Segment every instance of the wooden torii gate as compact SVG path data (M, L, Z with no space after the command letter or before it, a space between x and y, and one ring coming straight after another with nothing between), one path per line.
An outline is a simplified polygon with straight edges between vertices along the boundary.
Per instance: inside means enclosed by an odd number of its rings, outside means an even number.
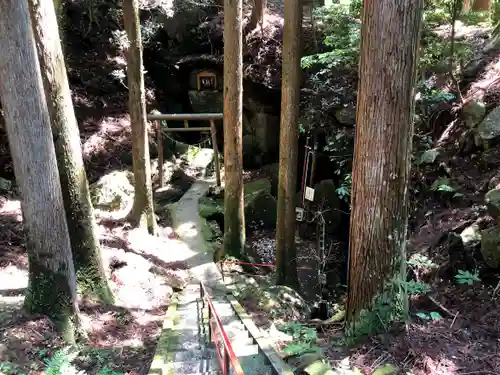
M163 165L164 161L163 138L163 132L203 132L208 131L211 133L211 137L214 154L214 167L216 175L216 180L217 186L221 186L221 180L217 141L216 138L216 133L215 120L223 120L223 113L203 113L195 114L191 113L187 114L170 114L152 113L146 116L148 120L156 123L156 139L158 147L158 164L160 184L160 188L164 187ZM203 127L189 127L189 120L194 121L209 121L210 125ZM169 128L166 121L184 121L184 127L176 128ZM162 121L164 121L166 125L162 126Z

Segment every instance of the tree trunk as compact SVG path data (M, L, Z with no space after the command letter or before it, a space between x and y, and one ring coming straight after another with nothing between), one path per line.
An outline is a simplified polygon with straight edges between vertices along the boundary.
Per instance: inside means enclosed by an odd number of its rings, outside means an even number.
M245 233L243 179L242 132L242 96L243 92L242 69L242 0L225 0L224 5L224 112L223 120L224 126L224 159L225 181L224 206L224 250L225 254L238 257L244 253Z
M129 220L133 226L139 226L146 225L149 233L156 234L156 221L154 211L151 178L151 169L149 151L149 146L146 117L145 91L142 58L142 46L139 15L139 0L123 0L123 7L124 21L129 43L127 54L127 71L129 94L129 106L132 134L133 163L134 185L135 190L133 206L129 216Z
M74 112L58 30L56 16L52 2L47 0L29 0L32 26L39 58L40 68L52 126L52 130L66 215L78 285L83 293L100 298L103 302L113 303L113 296L107 282L100 256L99 242L95 232L96 227L82 155L79 130Z
M65 23L63 7L63 0L53 0L53 3L55 11L58 28L59 32L59 36L62 44L62 48L64 51L64 29Z
M405 285L405 277L407 218L407 196L413 129L413 110L414 102L413 89L416 77L417 55L423 4L423 0L380 0L376 2L365 0L362 33L356 122L357 126L353 168L352 203L348 278L347 333L353 335L361 334L388 324L394 319L406 313L408 304Z
M0 43L2 50L0 57L0 75L2 79L0 86L0 98L4 110L9 143L17 182L21 188L24 225L29 264L29 283L24 305L29 312L45 314L55 321L68 342L74 342L74 325L77 317L76 294L76 278L70 248L70 244L54 147L51 134L50 122L43 90L43 86L30 24L28 5L26 1L12 0L2 0L0 4Z
M281 117L280 124L280 146L278 191L276 245L277 283L294 287L298 287L295 239L295 216L298 143L298 128L300 93L300 68L301 46L301 32L303 7L300 1L285 2L284 15L282 85Z
M492 7L492 0L475 0L473 2L471 10L474 12L490 11Z
M259 25L263 27L266 6L267 4L267 0L253 0L253 5L249 26L250 30L254 29Z

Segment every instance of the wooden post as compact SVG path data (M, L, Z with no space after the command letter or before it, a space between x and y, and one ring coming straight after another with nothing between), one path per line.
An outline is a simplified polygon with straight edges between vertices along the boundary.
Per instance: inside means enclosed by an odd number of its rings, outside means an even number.
M161 120L157 120L156 122L157 126L157 139L158 161L158 166L159 178L160 182L159 184L160 188L164 188L164 182L163 163L164 165L163 141L161 125Z
M211 119L210 122L210 129L213 147L214 153L214 165L216 176L216 180L217 186L221 187L221 181L220 170L219 161L218 148L216 134L216 130L215 123L213 119Z
M184 127L186 128L190 127L188 125L188 120L184 120Z

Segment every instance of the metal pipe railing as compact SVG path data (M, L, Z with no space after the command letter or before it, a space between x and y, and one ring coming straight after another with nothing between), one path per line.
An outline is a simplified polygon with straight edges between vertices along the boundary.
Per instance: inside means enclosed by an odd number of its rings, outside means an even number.
M206 289L204 284L200 280L200 293L203 305L205 308L205 301L208 305L209 319L209 340L214 342L217 354L223 375L229 375L229 367L231 366L234 371L234 375L244 375L243 370L235 354L231 344L213 304L209 294ZM216 338L214 341L214 328L217 328L222 338L222 351L219 350L218 342ZM212 321L214 321L214 325L212 325Z
M171 114L151 113L147 115L147 120L151 121L160 120L174 121L182 120L180 121L213 120L223 120L223 113L189 113L181 114L177 113Z

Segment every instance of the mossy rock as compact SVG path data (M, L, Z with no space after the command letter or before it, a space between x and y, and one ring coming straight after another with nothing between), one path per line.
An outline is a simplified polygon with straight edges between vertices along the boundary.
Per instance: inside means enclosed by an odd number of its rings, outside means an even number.
M488 191L485 196L485 201L487 208L489 214L494 218L498 225L499 223L500 225L500 189L493 189L489 191Z
M478 126L477 130L480 137L483 141L489 141L494 139L500 136L500 107L497 107L489 113L486 117Z
M277 203L275 198L270 194L271 186L271 182L267 179L261 179L249 183L245 185L245 220L247 225L252 225L270 229L274 229L276 225L277 213Z
M245 220L247 224L259 224L269 228L274 228L276 223L277 205L275 198L270 194L271 186L271 182L267 179L260 179L244 184ZM203 197L199 203L199 214L204 218L209 218L217 214L224 215L224 202L223 198L215 198Z
M129 171L115 171L101 177L98 181L90 186L90 192L93 205L97 208L107 211L113 211L122 210L132 204L134 195L134 189L133 182L134 180L133 173Z
M487 265L492 268L498 268L500 264L500 228L496 227L492 227L487 229L486 229L481 232L481 251L484 260Z
M256 302L262 310L268 313L273 317L296 316L308 317L312 311L307 301L297 292L287 286L279 285L270 285L263 283L257 283L253 278L246 278L246 280L239 280L237 283L237 293L241 299L249 299Z
M486 112L485 102L479 102L472 100L464 105L463 109L463 113L466 124L471 128L474 128L483 118Z
M217 214L224 214L224 199L217 199L205 197L199 200L199 213L201 217L205 218L209 218Z
M266 178L261 178L263 179L258 179L244 184L244 191L245 199L251 199L251 196L260 192L260 191L264 191L270 193L271 191L271 182L270 180Z
M262 167L261 170L267 177L269 180L271 184L271 191L270 189L271 194L275 197L277 197L278 186L279 178L279 163L274 163L272 164L268 164Z

